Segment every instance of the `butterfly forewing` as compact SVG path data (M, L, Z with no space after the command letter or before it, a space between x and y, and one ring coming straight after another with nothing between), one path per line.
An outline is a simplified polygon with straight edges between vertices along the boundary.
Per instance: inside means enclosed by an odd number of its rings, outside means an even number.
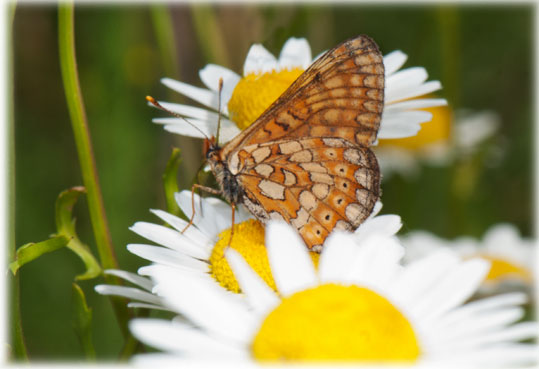
M297 229L311 250L320 251L326 237L333 229L354 230L369 216L379 196L380 173L376 159L369 147L376 139L383 109L384 89L384 73L383 58L373 40L366 36L359 36L342 43L319 58L248 128L227 144L220 152L221 173L224 168L242 193L242 202L260 220L283 219ZM225 196L230 199L232 194L226 194L227 185L220 183Z
M354 144L368 146L375 141L379 126L383 108L384 90L384 73L383 58L374 41L367 36L359 36L342 43L319 58L247 129L230 142L222 151L225 157L242 146L285 139L311 137L341 137Z

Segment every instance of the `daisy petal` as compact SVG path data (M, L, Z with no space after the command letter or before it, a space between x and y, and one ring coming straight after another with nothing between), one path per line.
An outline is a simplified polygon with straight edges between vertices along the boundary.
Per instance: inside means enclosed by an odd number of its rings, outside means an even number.
M401 111L399 112L392 112L383 114L382 121L378 135L378 139L391 139L408 137L416 135L421 128L420 123L426 122L432 120L432 113L425 111Z
M96 285L94 288L96 292L103 295L107 295L120 296L145 302L158 305L162 305L162 300L158 297L150 293L141 290L136 288L122 286L112 285Z
M387 285L400 266L398 263L404 253L404 249L397 240L393 238L380 236L379 234L374 234L362 241L361 247L356 259L349 270L349 276L347 280L360 285L365 285L379 289L387 289Z
M312 261L308 254L306 247L299 235L287 224L283 222L271 221L267 224L266 231L266 241L268 256L274 279L279 292L285 297L299 291L317 284L317 279Z
M411 98L428 94L441 89L442 87L440 81L430 81L417 86L407 86L397 90L390 91L389 95L386 101L388 105L395 102Z
M402 226L402 222L400 216L391 214L383 215L372 218L369 219L359 226L354 233L354 237L359 244L362 240L370 235L375 234L381 234L387 236L393 236L399 231Z
M189 191L184 191L175 194L175 198L178 204L184 213L189 218L191 218L193 213L193 209L192 205L194 200L195 210L194 224L204 233L211 236L213 240L216 239L217 235L225 229L231 227L231 211L230 206L218 199L214 198L203 198L196 194Z
M253 73L260 73L269 72L272 70L277 69L277 61L275 57L260 44L255 44L251 46L251 47L247 55L244 65L244 70L243 72L244 76Z
M472 350L480 347L484 345L491 345L493 344L537 338L537 334L539 327L536 322L525 322L516 324L501 330L468 338L463 338L457 341L453 341L450 347L448 343L447 350Z
M223 80L223 84L221 96L221 111L228 116L228 103L237 84L242 77L227 68L213 64L207 64L199 73L200 78L207 87L216 92L219 92L219 81L221 77Z
M405 69L401 70L387 77L386 82L385 99L386 103L391 102L395 99L390 98L393 93L400 90L419 86L428 79L428 74L424 67L412 67Z
M256 310L259 315L263 315L267 313L279 303L279 299L271 289L249 265L238 252L231 248L228 248L225 252L225 257L233 270L235 275L242 290L245 294L252 308Z
M178 81L168 78L164 78L160 80L164 85L175 91L192 99L193 100L213 109L216 110L218 109L218 95L214 92L206 89L200 88Z
M423 295L434 288L442 277L457 264L460 260L455 253L448 250L440 250L432 254L409 264L401 274L399 279L394 281L393 285L389 289L391 295L396 299L408 304L412 307L419 298ZM424 278L425 275L429 275L429 278Z
M407 59L407 55L400 50L396 50L383 57L383 61L385 70L385 76L389 76L398 70L403 66Z
M154 118L151 122L158 124L163 124L166 131L180 135L202 139L204 139L207 137L211 137L212 133L211 123L202 120L198 120L191 118L182 119L178 118Z
M523 308L512 308L510 309L498 310L485 314L469 317L461 321L452 323L450 326L436 324L432 326L432 331L436 332L440 332L436 341L438 345L443 346L448 343L458 340L462 337L471 337L484 335L486 332L500 330L522 318L524 314Z
M204 139L215 135L217 131L217 121L209 120L201 120L193 118L187 118L183 119L177 118L172 118L154 118L152 122L165 125L164 129L170 132L192 137ZM226 142L236 136L240 131L234 123L227 119L222 118L221 123L220 135L219 139L220 143Z
M303 38L289 38L284 44L280 54L278 63L279 63L280 68L293 68L300 67L305 70L311 63L312 58L311 55L311 51L309 43Z
M447 99L430 99L424 98L426 99L419 99L407 100L389 105L384 109L385 113L389 111L400 110L419 109L447 105Z
M450 326L459 320L472 319L476 316L487 314L492 310L501 309L509 306L523 305L527 300L527 296L523 293L509 293L507 294L499 295L471 302L452 311L447 314L436 323L441 326Z
M155 263L176 267L182 267L192 271L205 272L209 271L209 267L207 263L204 262L178 252L162 247L140 244L130 244L126 246L130 252L140 257Z
M490 263L484 260L478 259L471 259L460 264L452 270L438 282L436 288L424 294L418 302L415 308L415 312L425 321L432 319L460 304L472 295L477 289L486 276L490 268Z
M160 305L156 305L152 304L137 302L129 302L127 305L128 308L141 308L153 310L170 311L172 312L173 311L169 309Z
M180 232L186 231L183 234L194 241L199 241L201 247L204 247L211 251L212 247L206 244L212 240L209 239L201 232L195 227L190 227L186 228L189 223L182 219L167 212L157 209L150 209L150 213L151 212L170 225Z
M197 275L188 275L184 273L179 273L176 269L162 267L154 270L153 278L156 282L155 292L164 297L164 303L168 306L173 307L179 313L183 315L202 328L237 342L246 342L251 337L253 325L252 316L245 305L230 297L224 290L213 281L209 281Z
M245 351L236 346L213 339L209 336L199 331L180 323L172 324L166 320L156 319L134 319L129 323L129 327L132 333L139 339L148 345L168 351L175 352L179 352L188 354L192 353L196 354L203 350L207 350L218 356L241 356L245 355Z
M358 252L358 246L352 242L351 243L350 235L343 232L334 231L326 240L319 260L318 275L321 282L341 282L346 280L346 271L350 270L355 257Z
M214 64L207 64L204 68L199 71L199 76L202 82L211 90L218 92L219 90L219 81L222 77L224 85L228 80L235 85L241 78L238 74L231 70L222 66Z
M160 105L169 110L175 113L188 118L194 118L196 119L213 121L216 123L218 119L218 114L209 110L182 104L163 102L165 101L158 101ZM150 102L149 104L153 106Z
M152 284L150 280L133 273L127 272L122 270L108 269L103 272L108 275L113 275L123 279L136 285L146 290L151 291L152 287Z
M210 254L208 250L195 245L188 239L180 233L167 227L155 224L144 222L137 222L129 229L141 236L156 243L196 258L205 260L209 258Z

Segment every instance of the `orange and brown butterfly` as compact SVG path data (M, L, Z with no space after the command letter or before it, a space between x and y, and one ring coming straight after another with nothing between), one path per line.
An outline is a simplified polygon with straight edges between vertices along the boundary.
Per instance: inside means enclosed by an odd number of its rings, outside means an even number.
M241 203L263 224L271 219L283 220L296 228L310 250L320 252L325 239L335 229L354 231L370 214L380 194L380 174L376 157L369 148L376 139L384 103L384 72L383 57L374 41L369 36L361 35L337 45L319 58L253 123L223 147L219 147L215 139L206 141L206 158L220 187L219 193L234 206Z

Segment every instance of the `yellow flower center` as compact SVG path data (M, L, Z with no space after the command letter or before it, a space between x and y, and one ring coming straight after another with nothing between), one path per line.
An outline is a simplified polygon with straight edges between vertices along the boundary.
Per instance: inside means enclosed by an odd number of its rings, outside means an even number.
M272 289L276 291L276 286L271 273L264 241L265 237L263 225L258 221L251 219L235 225L232 239L230 247L240 253L245 260L250 266ZM209 260L210 264L210 272L212 276L220 285L229 290L236 293L240 293L240 287L224 255L224 251L229 245L231 230L230 227L219 234L219 239L213 249ZM319 253L310 253L315 265L318 265Z
M300 68L296 68L288 70L273 71L259 75L255 73L251 73L245 76L238 82L228 103L228 107L230 119L242 130L246 128L258 118L299 76L304 70Z
M267 316L252 343L252 353L255 358L261 360L285 360L300 361L341 360L371 362L412 362L418 359L420 352L419 344L412 326L402 313L385 298L366 288L353 285L347 286L332 284L324 284L308 290L304 290L282 300L281 304Z
M499 282L510 279L518 279L524 281L522 282L531 283L532 281L532 276L530 272L527 268L505 260L486 255L478 255L482 258L487 260L491 262L491 267L487 276L485 279L485 282L490 283L494 283Z
M421 124L421 129L417 135L409 137L397 139L379 139L379 147L398 147L414 151L420 150L424 147L432 144L441 143L448 141L450 137L452 120L451 111L448 106L441 106L424 109L423 110L433 113L432 120Z

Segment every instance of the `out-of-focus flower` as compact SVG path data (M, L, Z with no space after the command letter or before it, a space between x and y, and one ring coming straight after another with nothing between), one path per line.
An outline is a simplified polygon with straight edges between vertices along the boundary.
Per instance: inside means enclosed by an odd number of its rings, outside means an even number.
M424 231L413 231L401 237L403 244L406 248L406 261L410 262L426 256L441 249L452 249L464 260L474 257L479 257L491 262L491 268L482 286L483 292L492 292L501 289L520 287L532 287L535 271L535 244L533 240L521 237L515 226L508 224L498 224L490 228L484 235L482 241L469 237L461 237L454 240L446 240Z
M415 176L420 172L421 164L440 166L447 165L456 160L464 160L470 157L490 138L495 134L500 125L500 117L495 113L490 111L474 112L467 110L458 111L454 114L448 106L441 106L425 109L434 115L432 120L421 125L421 129L416 136L392 140L380 140L375 150L384 178L389 178L394 172L406 176Z

